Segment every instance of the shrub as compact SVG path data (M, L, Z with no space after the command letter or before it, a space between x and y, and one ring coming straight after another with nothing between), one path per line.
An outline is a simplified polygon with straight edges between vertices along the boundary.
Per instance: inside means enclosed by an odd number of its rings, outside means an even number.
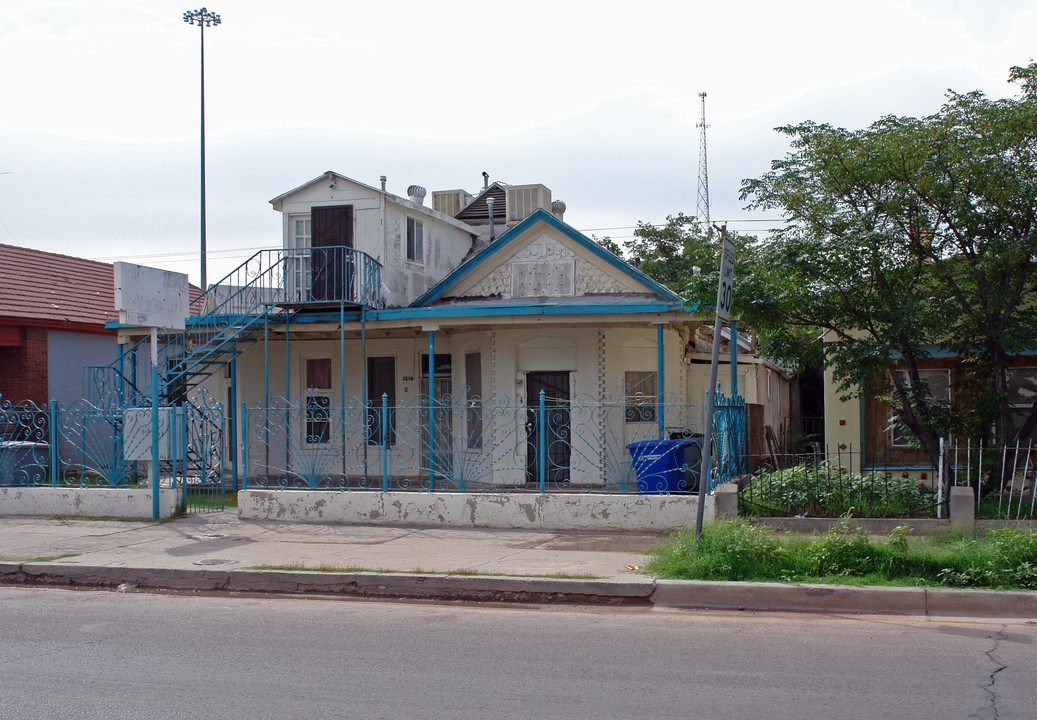
M793 515L826 516L840 516L848 513L858 517L884 517L908 515L935 506L935 493L931 488L911 478L896 478L885 472L858 474L827 460L816 464L806 463L776 471L763 471L754 476L743 496L749 503Z

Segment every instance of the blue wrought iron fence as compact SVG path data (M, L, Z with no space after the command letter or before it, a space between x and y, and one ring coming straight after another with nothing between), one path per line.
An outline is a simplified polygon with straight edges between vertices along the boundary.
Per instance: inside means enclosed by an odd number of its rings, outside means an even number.
M43 409L31 402L13 404L0 398L0 485L67 487L150 487L154 449L158 450L158 487L181 487L186 509L214 508L222 505L224 478L223 406L203 394L177 406L160 406L153 424L151 404L125 408L112 404L96 405L84 399L62 407L54 402Z
M367 403L353 396L338 406L325 396L315 395L288 401L278 397L266 405L242 406L243 488L351 489L548 492L639 492L677 492L688 492L698 488L698 450L665 462L634 459L630 445L688 438L690 442L673 444L701 449L703 406L672 399L603 398L580 395L565 399L542 396L528 400L505 396L482 398L462 389L431 401L426 394L404 403ZM745 406L736 399L717 408L713 433L719 461L707 481L709 490L745 469Z

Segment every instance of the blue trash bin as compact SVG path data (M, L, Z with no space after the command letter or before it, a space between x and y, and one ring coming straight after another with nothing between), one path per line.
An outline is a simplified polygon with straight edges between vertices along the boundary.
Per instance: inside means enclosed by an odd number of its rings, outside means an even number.
M673 440L653 440L634 443L626 446L632 457L640 494L652 494L690 492L697 489L697 469L693 468L691 474L694 478L694 488L684 479L685 449L696 445L701 452L701 439L697 444L694 438Z

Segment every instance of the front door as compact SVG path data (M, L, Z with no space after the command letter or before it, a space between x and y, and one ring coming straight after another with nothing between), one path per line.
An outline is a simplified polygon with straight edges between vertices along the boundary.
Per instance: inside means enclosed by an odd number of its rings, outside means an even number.
M353 277L351 253L342 248L353 248L353 205L313 207L311 211L312 229L311 248L311 286L310 299L316 301L351 301L353 297L351 290Z
M541 455L545 455L545 482L560 487L568 486L570 478L571 435L570 430L570 373L566 371L532 372L526 374L527 400L527 454L527 483L539 484ZM546 423L543 454L540 451L539 414L539 398L541 390L544 390Z

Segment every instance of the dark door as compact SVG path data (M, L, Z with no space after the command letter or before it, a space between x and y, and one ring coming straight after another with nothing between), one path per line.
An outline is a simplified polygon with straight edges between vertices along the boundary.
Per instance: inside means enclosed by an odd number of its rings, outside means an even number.
M396 390L395 357L367 357L367 402L368 406L367 417L367 444L395 446L396 404ZM386 397L387 415L383 424L382 409L383 393Z
M337 206L313 207L311 211L311 248L311 288L310 299L317 301L350 301L353 297L351 291L353 275L351 254L345 248L353 248L353 207L349 205Z
M569 402L570 398L569 371L556 372L531 372L526 374L527 400L527 481L534 484L539 482L540 455L539 448L539 391L544 390L546 423L544 444L546 452L545 481L560 486L568 486L570 478L571 435Z

